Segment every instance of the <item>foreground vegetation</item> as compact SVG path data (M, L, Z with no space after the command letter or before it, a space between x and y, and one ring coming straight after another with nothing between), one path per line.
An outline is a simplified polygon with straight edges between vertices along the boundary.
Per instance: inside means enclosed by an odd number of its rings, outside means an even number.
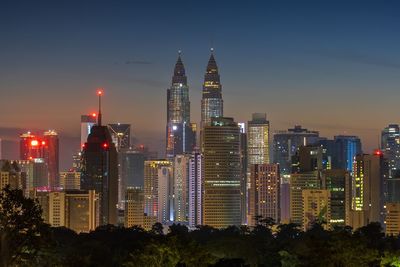
M271 231L272 224L267 220L261 220L258 226L251 231L246 227L231 227L221 230L205 226L189 232L185 226L172 224L167 235L163 233L161 224L155 224L152 230L147 232L138 227L128 228L110 226L103 226L90 233L78 234L66 228L52 228L42 222L40 208L33 200L24 198L21 191L6 188L0 194L0 266L145 266L303 266L322 266L326 267L355 266L400 266L400 239L396 237L385 237L379 224L371 224L353 232L348 228L336 229L332 231L326 231L317 223L310 231L302 232L293 224L279 226L276 234Z

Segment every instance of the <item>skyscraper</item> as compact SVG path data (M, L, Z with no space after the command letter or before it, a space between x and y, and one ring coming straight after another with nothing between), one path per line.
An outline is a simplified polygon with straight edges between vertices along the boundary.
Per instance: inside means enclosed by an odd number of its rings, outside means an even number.
M43 152L44 150L44 158L47 164L48 168L48 186L53 189L59 186L59 141L57 132L50 130L44 133L44 137L42 143L44 147Z
M128 187L125 193L125 205L124 212L125 216L124 227L131 227L135 225L137 226L144 227L144 193L142 188L136 187Z
M298 148L302 145L313 144L317 142L320 134L316 131L308 131L308 130L296 125L293 129L289 129L286 131L280 131L274 134L273 141L273 157L274 163L279 163L282 176L290 174L291 170L291 163L292 157L296 152Z
M389 202L400 203L400 132L399 125L395 124L391 124L384 128L381 134L381 148L384 154L388 161L389 172L387 182L387 187L388 193L387 198Z
M124 149L128 149L130 147L131 131L131 125L129 124L125 124L117 123L115 124L108 124L108 127L113 141L116 147L118 152Z
M94 113L90 115L81 115L81 145L80 149L83 149L84 144L87 142L88 135L90 134L91 130L91 129L97 122L97 115L98 114Z
M388 172L387 163L383 156L383 153L378 149L373 155L363 154L358 155L355 157L351 187L351 203L350 220L349 225L356 229L372 222L380 222L383 226L383 218L385 198L385 190L384 185Z
M179 222L188 222L188 210L189 208L188 204L189 195L188 197L189 189L188 185L189 179L189 163L190 155L176 155L174 159L173 172L173 203L174 217L174 221Z
M354 157L358 154L362 153L361 141L360 141L359 137L355 136L350 136L340 135L334 137L335 148L337 149L336 156L337 154L337 159L333 161L332 168L343 169L350 171L354 170L353 169L353 165Z
M101 99L102 91L99 91L99 105L98 124L92 127L86 143L84 145L82 155L82 175L81 188L85 190L94 190L99 194L100 202L100 225L113 224L117 223L118 184L118 160L117 151L113 142L107 126L102 126Z
M28 133L21 134L20 137L20 159L23 160L28 160L38 158L43 158L43 148L45 144L42 140L34 135L30 132L26 132Z
M193 149L196 142L195 137L196 135L195 130L190 122L190 112L189 89L187 83L187 79L184 66L179 52L178 60L175 65L174 74L172 78L172 82L171 87L167 89L167 115L166 138L166 154L167 158L173 158L176 154L190 153Z
M248 121L248 134L247 132L248 140L248 163L250 167L253 164L263 164L270 163L269 148L269 122L266 118L266 113L253 113L251 121Z
M250 174L249 205L249 213L248 224L251 226L255 226L258 219L263 219L270 218L274 220L274 222L279 223L280 219L280 181L279 164L266 164L252 164Z
M218 68L214 56L213 49L211 49L211 53L206 70L203 87L201 106L201 129L206 125L211 123L211 118L223 116L223 107L222 90L222 86L220 82L220 77L218 72Z
M314 223L322 223L322 226L326 229L330 229L331 225L330 226L331 214L331 203L330 205L331 197L331 192L328 190L302 189L303 213L303 230L305 231L311 228Z
M241 225L241 183L240 179L241 171L240 144L240 130L238 124L231 118L218 117L220 118L212 118L210 124L205 126L203 130L203 143L202 150L204 157L204 186L203 219L204 224L218 228L223 228L232 225Z
M202 154L198 151L194 151L190 157L189 168L189 219L189 227L193 228L198 225L202 225L203 211L203 204L204 170L204 159Z

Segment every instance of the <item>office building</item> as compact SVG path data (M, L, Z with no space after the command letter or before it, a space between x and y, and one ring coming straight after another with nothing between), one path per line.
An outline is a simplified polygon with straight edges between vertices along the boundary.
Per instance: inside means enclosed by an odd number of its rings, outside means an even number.
M98 91L99 101L99 106L98 123L92 127L86 143L83 148L82 155L82 171L81 188L85 190L94 190L99 195L100 201L100 225L117 224L118 185L118 158L117 151L113 142L107 126L103 126L101 121L102 119L101 109L100 107L102 91Z
M201 128L211 123L211 118L223 117L223 107L222 90L222 86L220 82L220 77L217 65L214 56L213 49L211 49L211 54L207 65L206 72L204 79L202 95L201 106Z
M174 159L173 168L173 198L174 222L188 222L189 200L189 165L190 155L176 155Z
M315 223L320 223L327 231L331 228L330 224L331 216L330 191L328 190L302 189L303 209L303 230L306 231L310 229Z
M53 130L48 131L44 132L43 141L42 140L43 147L44 159L47 164L48 172L48 186L53 189L59 186L59 141L57 132Z
M169 166L159 166L157 176L158 182L157 202L158 206L157 215L157 221L163 224L167 224L174 221L174 217L173 194L173 167L171 162Z
M356 155L354 163L351 187L352 192L351 199L351 209L349 217L349 225L356 229L372 222L379 222L383 226L384 218L384 213L385 191L384 184L388 174L387 162L384 157L382 151L376 150L373 155L365 154Z
M273 219L274 222L279 223L280 221L280 181L279 164L271 164L265 163L263 164L252 164L250 174L249 202L248 209L248 225L254 226L262 219Z
M345 227L348 220L348 215L350 210L351 202L351 176L349 172L345 170L341 169L331 169L322 171L321 179L322 185L321 189L327 189L330 193L330 219L329 224L332 228L337 227Z
M203 214L203 224L218 228L224 228L231 225L240 225L242 220L241 215L241 184L240 180L241 172L240 143L240 129L233 119L220 117L221 118L212 118L210 124L205 126L203 130L203 142L202 151L204 158L204 181Z
M175 155L187 153L191 153L196 144L196 132L195 125L190 122L190 112L189 89L187 82L187 79L184 66L179 52L178 60L175 65L174 72L172 79L171 87L167 89L167 115L166 138L166 157L172 160Z
M125 202L124 213L125 217L124 226L127 227L138 226L144 228L144 192L142 188L134 187L128 187L125 192Z
M309 144L315 144L319 139L319 133L316 131L310 131L299 126L295 126L293 129L289 129L286 131L280 131L274 134L273 139L273 162L279 164L280 166L281 175L290 175L291 171L292 156L294 156L300 146L305 146Z
M129 148L131 144L131 125L129 124L124 124L119 123L115 124L108 124L108 128L110 132L113 142L115 145L118 152L125 149L129 149Z
M69 171L65 172L60 172L59 175L60 178L59 183L59 187L64 190L80 190L81 177L81 173L80 172L72 171Z
M390 203L390 202L385 204L386 209L385 210L386 217L385 220L385 234L387 235L398 236L400 233L400 203Z
M266 118L266 113L253 113L251 121L248 121L247 134L248 140L247 145L248 153L248 163L250 167L253 164L266 164L270 163L269 148L269 128L270 130L269 122Z
M203 207L202 202L203 204L204 172L204 160L203 156L200 152L196 151L190 156L189 165L189 181L188 185L189 189L188 191L189 197L189 208L188 215L189 227L193 228L198 225L202 225L203 211Z
M94 113L90 115L81 115L81 138L80 147L82 150L84 145L87 141L87 139L90 133L91 133L91 129L97 122L97 115L98 114Z
M246 124L244 123L238 123L238 125L240 129L240 146L241 168L241 178L240 176L241 184L241 213L242 223L243 225L247 224L247 207L248 189L249 185L248 184L248 158L247 139Z

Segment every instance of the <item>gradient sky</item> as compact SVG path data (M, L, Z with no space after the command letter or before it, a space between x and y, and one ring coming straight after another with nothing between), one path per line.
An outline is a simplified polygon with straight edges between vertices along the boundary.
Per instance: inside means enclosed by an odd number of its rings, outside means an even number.
M166 114L166 89L170 84L178 49L182 49L190 90L192 120L198 122L200 118L200 103L202 82L211 47L215 47L215 56L220 70L226 116L234 117L238 121L247 121L253 112L266 112L273 130L287 129L295 124L314 130L319 130L322 136L331 137L338 134L355 134L362 138L364 151L368 152L377 146L381 129L389 123L399 123L400 77L400 1L242 1L235 4L230 1L123 1L2 1L0 8L0 136L4 141L3 156L18 157L16 142L19 133L27 129L56 129L61 135L62 168L68 168L73 150L79 146L79 116L96 110L95 91L97 87L105 87L104 118L106 122L131 123L134 136L155 150L163 151Z

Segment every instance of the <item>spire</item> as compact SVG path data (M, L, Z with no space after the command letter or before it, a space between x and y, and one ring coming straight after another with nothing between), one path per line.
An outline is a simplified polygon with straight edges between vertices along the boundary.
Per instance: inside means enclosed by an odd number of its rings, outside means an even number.
M210 50L211 54L208 62L207 69L207 73L218 73L218 69L214 56L214 48L211 48Z
M172 79L172 82L173 84L178 83L187 84L187 78L186 78L184 65L181 58L181 50L179 50L178 53L178 57L177 61L175 65L174 71L174 75Z
M101 89L98 89L97 93L98 97L98 103L99 107L98 118L98 126L101 126L102 124L102 120L101 105L101 98L103 94L103 89L99 88Z

